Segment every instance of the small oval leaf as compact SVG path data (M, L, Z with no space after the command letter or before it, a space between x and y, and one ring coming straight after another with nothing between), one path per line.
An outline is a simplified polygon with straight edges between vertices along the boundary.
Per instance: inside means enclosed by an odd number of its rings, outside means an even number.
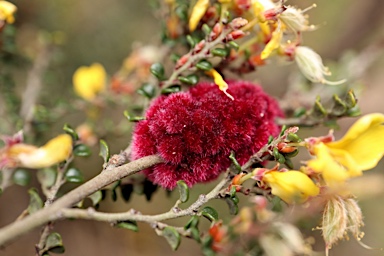
M185 230L192 228L197 228L197 227L199 223L200 218L197 216L195 215L191 217L191 218L184 227Z
M52 168L45 168L43 169L39 169L37 173L37 176L38 180L41 184L43 186L47 188L49 188L54 185L57 175L57 170Z
M225 198L225 200L228 205L230 212L231 215L237 215L237 214L239 210L237 203L234 199L235 198Z
M30 213L28 214L32 214L39 210L43 208L43 202L38 193L36 188L32 188L28 190L28 192L30 196L30 201L27 210Z
M171 247L175 252L179 246L181 241L181 237L179 233L177 232L175 228L168 226L164 228L164 229L162 232L162 237L163 235Z
M91 151L89 147L84 144L79 144L74 147L74 151L73 151L75 156L86 157L90 156L91 155Z
M154 97L156 92L155 86L151 84L147 83L145 83L137 90L137 94L138 93L150 99Z
M64 124L63 130L72 137L74 141L80 140L79 139L79 137L76 131L68 124Z
M65 180L68 182L76 183L80 183L84 181L84 178L81 172L76 168L72 167L67 170L65 174Z
M201 212L202 216L206 217L207 219L211 221L211 222L219 220L218 219L218 214L216 210L211 207L207 206L203 208Z
M126 220L128 221L124 221L118 222L115 226L119 228L127 229L132 231L137 232L139 231L139 229L137 225L137 222L136 221Z
M188 186L184 181L180 180L177 182L177 186L179 190L180 197L180 201L183 202L183 203L188 201L189 197L189 190Z
M98 191L88 196L88 198L90 198L92 202L93 206L97 205L102 199L103 196L101 191Z
M105 141L101 139L100 142L100 146L99 157L100 155L103 159L105 164L106 163L107 163L109 159L110 155L110 151L108 145Z
M150 70L150 71L157 79L162 80L164 77L164 68L162 64L159 63L155 63L151 65Z
M181 87L178 85L174 85L167 88L165 88L160 92L163 94L167 95L173 93L179 92L181 91Z
M205 60L201 60L203 61L198 62L196 65L197 68L204 71L208 71L212 69L213 67L211 63Z
M12 179L14 183L21 186L25 186L29 184L31 179L31 175L29 171L24 169L16 169L13 174Z
M65 252L65 248L64 248L61 236L59 233L54 232L50 234L49 234L46 240L46 247L48 251L55 253L61 254Z

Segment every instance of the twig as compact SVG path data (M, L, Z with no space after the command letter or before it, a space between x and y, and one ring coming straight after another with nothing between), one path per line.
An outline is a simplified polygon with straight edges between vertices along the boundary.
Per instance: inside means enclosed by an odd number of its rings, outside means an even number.
M208 194L201 194L197 200L191 205L187 208L182 210L173 210L173 208L169 211L165 213L154 215L143 215L139 212L131 211L120 213L106 213L98 212L91 208L85 210L83 209L64 209L60 211L60 218L66 218L83 219L110 222L125 221L127 220L144 222L152 224L161 221L187 216L195 215L199 211L200 207L212 199L216 198L229 182L228 175L220 181Z
M31 128L31 122L33 118L34 105L35 105L42 88L42 78L48 66L51 59L52 51L52 47L49 45L43 45L41 50L37 56L32 68L29 72L27 78L26 87L22 97L20 112L20 114L24 121L24 125L23 129L25 133L29 132Z
M0 229L0 246L3 246L7 243L35 228L52 221L62 218L61 211L66 208L70 207L93 193L110 184L127 176L131 175L156 164L163 162L163 160L160 156L154 155L150 155L118 167L110 166L104 171L89 181L66 194L48 207L44 208L29 216L17 222L12 223Z
M166 88L172 85L175 81L179 75L190 68L199 61L208 57L209 56L207 56L210 50L215 46L221 43L223 43L223 41L229 33L233 31L234 30L229 27L225 29L224 29L220 35L214 40L210 42L206 42L203 48L200 52L193 54L194 49L190 49L192 50L187 54L191 54L190 55L188 59L182 66L174 68L173 72L169 78L161 83L162 88Z

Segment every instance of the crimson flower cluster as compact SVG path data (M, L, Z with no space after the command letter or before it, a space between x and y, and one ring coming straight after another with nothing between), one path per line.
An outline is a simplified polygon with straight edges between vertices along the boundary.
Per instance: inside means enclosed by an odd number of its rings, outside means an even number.
M168 96L162 96L155 100L147 111L145 120L139 122L135 128L132 147L132 160L155 154L161 155L165 162L144 170L145 176L154 183L168 189L174 189L178 180L183 180L190 186L199 182L207 182L217 178L219 174L227 169L231 163L229 156L233 150L239 163L243 164L267 142L269 136L278 134L279 128L273 120L278 116L282 116L282 112L276 101L264 92L260 86L244 81L228 81L229 88L228 92L235 98L232 100L222 93L214 83L202 82L185 92L175 93Z

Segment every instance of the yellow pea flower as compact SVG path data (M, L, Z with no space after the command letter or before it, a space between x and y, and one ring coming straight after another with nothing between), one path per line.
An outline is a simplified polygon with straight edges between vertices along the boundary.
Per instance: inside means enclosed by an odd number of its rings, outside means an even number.
M94 63L89 67L83 66L77 69L74 74L73 77L74 90L78 95L86 100L90 101L94 99L98 93L105 90L106 78L106 72L103 66L98 63Z
M65 160L69 157L72 152L72 139L70 135L66 134L62 134L54 138L49 141L43 146L38 148L34 146L21 143L12 145L6 152L7 156L10 158L10 162L15 163L16 166L24 167L29 168L41 168L48 167L61 162Z
M302 172L293 170L284 172L275 171L267 172L262 179L271 189L271 193L279 197L286 202L290 204L297 203L301 203L307 200L309 196L314 196L318 195L320 190L308 176Z
M308 162L308 167L317 173L321 173L325 181L330 185L336 185L348 179L348 178L362 175L362 171L369 170L376 166L384 154L384 114L379 113L375 113L364 116L354 123L342 139L332 142L325 143L321 142L317 144L313 145L313 154L317 157Z
M212 69L206 72L206 74L210 75L212 77L213 77L215 83L219 88L222 91L232 100L234 100L233 96L231 95L227 92L228 86L228 85L224 80L220 74L214 69Z
M261 58L262 60L266 59L270 56L272 52L280 46L283 35L283 32L281 28L280 24L279 24L275 31L272 33L272 37L265 47L261 53Z
M5 21L8 23L14 23L15 19L14 16L15 11L16 13L17 8L15 5L9 2L5 1L0 1L0 20Z
M195 30L201 19L203 17L209 6L209 0L198 0L194 6L192 10L191 15L189 21L189 29L191 32Z

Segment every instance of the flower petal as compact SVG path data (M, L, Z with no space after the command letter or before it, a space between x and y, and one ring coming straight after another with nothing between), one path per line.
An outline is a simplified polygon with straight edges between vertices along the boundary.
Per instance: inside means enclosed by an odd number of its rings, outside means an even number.
M348 131L342 139L334 142L326 143L326 146L333 150L336 149L342 149L346 151L354 161L356 167L362 170L367 170L376 166L384 154L384 115L379 113L375 113L366 115L358 120Z
M222 92L223 92L232 100L234 100L233 96L231 95L227 92L228 86L228 85L224 80L220 74L214 69L212 69L206 72L206 73L214 78L215 85L216 84L219 88Z
M105 88L106 73L104 67L98 63L94 63L89 67L83 66L77 69L74 74L73 77L74 90L79 96L87 100L93 100L99 92L103 91Z
M305 174L299 171L290 171L284 172L272 171L265 174L262 180L267 183L271 188L273 194L279 197L286 202L291 204L297 202L303 202L310 196L315 196L319 193L319 189L309 177Z
M72 151L72 139L70 135L66 134L62 134L54 138L49 141L43 146L39 148L35 148L27 152L18 153L17 157L23 167L32 168L41 168L48 167L63 161L68 158Z
M189 21L189 29L191 32L195 30L201 19L204 15L209 6L209 0L198 0L192 10L192 12Z

